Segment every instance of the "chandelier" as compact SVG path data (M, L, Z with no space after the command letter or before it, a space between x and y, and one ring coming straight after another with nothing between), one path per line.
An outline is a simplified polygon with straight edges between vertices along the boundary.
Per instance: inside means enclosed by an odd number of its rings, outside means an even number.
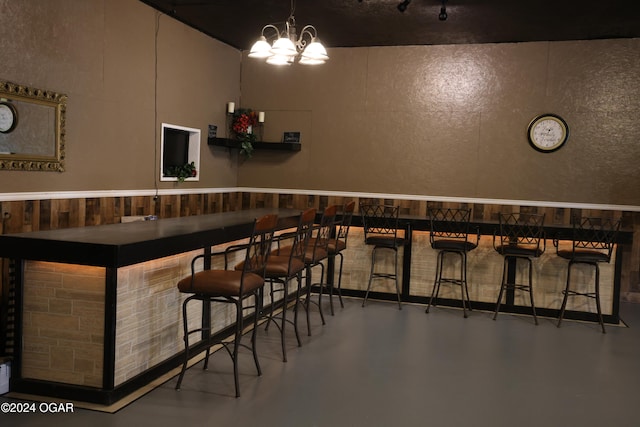
M273 65L290 65L297 60L300 64L313 65L323 64L329 59L326 49L319 41L315 27L311 25L304 26L298 37L296 30L294 11L295 7L294 0L291 1L291 12L281 32L274 24L264 25L261 36L253 45L248 56L252 58L266 59L266 62ZM267 40L266 34L273 31L273 42L271 45Z

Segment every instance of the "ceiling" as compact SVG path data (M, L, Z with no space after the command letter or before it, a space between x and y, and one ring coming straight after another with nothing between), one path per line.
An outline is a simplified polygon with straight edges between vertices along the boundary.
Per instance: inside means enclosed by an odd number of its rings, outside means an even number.
M312 24L326 47L346 47L490 43L540 41L581 40L640 37L640 0L446 0L447 19L442 21L438 18L443 0L412 0L403 13L398 10L399 0L296 0L294 13L298 32L304 25ZM259 36L264 24L284 24L291 11L291 0L140 0L174 18L238 49L247 50Z

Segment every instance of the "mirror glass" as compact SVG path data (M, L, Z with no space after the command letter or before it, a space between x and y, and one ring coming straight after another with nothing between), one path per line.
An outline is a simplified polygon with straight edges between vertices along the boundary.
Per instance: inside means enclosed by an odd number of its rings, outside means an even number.
M33 88L4 81L0 81L0 170L19 170L64 171L64 150L66 95L50 91Z

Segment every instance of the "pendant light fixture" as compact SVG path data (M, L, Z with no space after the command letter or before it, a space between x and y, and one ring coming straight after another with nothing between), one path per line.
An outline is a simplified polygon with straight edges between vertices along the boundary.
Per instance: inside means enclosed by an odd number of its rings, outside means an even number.
M298 37L296 30L294 13L295 11L295 0L291 0L291 12L281 32L276 25L270 24L264 26L260 37L253 45L248 56L252 58L266 59L266 62L273 65L290 65L297 61L301 64L310 65L315 65L324 64L329 58L326 49L319 41L315 27L311 25L304 26ZM266 32L272 32L271 36L275 39L271 45L267 40Z

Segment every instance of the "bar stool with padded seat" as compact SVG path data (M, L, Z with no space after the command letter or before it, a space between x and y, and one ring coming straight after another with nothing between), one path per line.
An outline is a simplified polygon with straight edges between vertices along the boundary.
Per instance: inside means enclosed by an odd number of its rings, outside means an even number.
M325 268L322 262L328 258L328 245L331 240L331 236L337 210L337 206L333 205L324 209L320 224L314 225L311 236L305 250L304 256L305 270L306 296L303 302L307 317L308 335L311 336L310 317L310 303L316 304L319 308L322 324L326 324L321 304L322 300L322 286L319 286L319 296L317 304L311 300L312 280L312 269L319 266L321 270L320 282L316 285L322 284ZM291 246L277 248L281 255L290 253Z
M337 231L329 237L327 248L329 259L335 262L335 257L340 255L340 264L337 289L341 307L344 307L341 291L341 282L343 263L344 258L342 252L346 248L349 229L352 221L353 212L355 207L355 201L351 201L343 206L340 220L334 221L334 226L337 226ZM321 304L321 298L325 288L329 293L331 315L334 316L333 294L335 286L332 280L330 284L327 279L327 282L315 283L314 286L319 286L319 300L318 304ZM335 206L336 212L338 207Z
M430 306L436 305L433 299L437 300L441 284L446 283L461 286L461 299L464 318L468 317L467 310L471 311L467 280L467 253L477 248L480 236L478 232L474 241L469 241L469 233L471 210L463 209L429 209L430 237L431 247L437 251L436 270L433 289L425 312L429 313ZM460 278L443 277L443 270L446 254L452 254L460 257Z
M360 204L360 212L362 216L365 244L373 246L371 258L371 266L368 284L364 299L362 305L364 308L374 279L390 279L395 281L396 290L399 309L402 309L399 279L398 274L398 248L404 246L406 240L402 237L398 237L398 226L399 206ZM376 254L380 251L392 251L394 255L394 273L389 272L375 271Z
M255 221L252 235L246 247L246 255L241 268L234 270L227 270L228 256L229 251L225 251L225 270L211 270L195 271L196 261L213 255L198 255L191 262L191 275L180 280L177 286L180 292L191 294L182 304L185 355L181 371L175 388L179 391L190 357L189 336L194 333L203 333L208 339L204 364L204 370L208 367L211 346L215 344L222 344L231 357L233 364L236 397L240 396L238 372L238 352L239 346L250 348L252 352L258 375L262 375L256 350L256 332L260 306L259 291L264 285L264 274L277 221L277 215L266 215ZM229 348L230 344L223 341L213 342L211 334L211 325L202 324L200 328L188 330L188 303L195 300L201 301L205 304L210 304L214 302L230 303L236 306L235 336L232 349ZM253 316L254 320L250 347L241 343L243 328L243 312L248 309L254 309ZM254 297L254 304L250 306L243 306L243 302L250 297Z
M286 323L292 323L294 328L298 346L302 346L298 330L298 305L300 301L300 294L302 287L302 273L305 268L305 254L311 237L316 211L313 207L301 213L297 227L295 232L282 234L274 239L277 244L277 248L271 252L265 268L265 278L270 282L270 297L271 305L270 312L265 329L267 330L272 321L280 329L283 359L283 363L287 361L286 352L286 337L285 330ZM294 320L290 321L286 317L287 307L290 302L294 302ZM297 289L293 297L289 292L289 283L293 278L297 278ZM280 324L277 323L274 313L276 306L282 307ZM282 291L283 296L279 303L275 301L274 294ZM286 240L292 242L285 248L283 244ZM278 289L274 286L278 284L282 286Z
M505 290L520 290L529 292L530 302L535 324L538 325L533 293L533 271L532 258L538 258L543 254L546 248L546 241L543 227L545 215L535 214L513 213L499 215L499 234L493 236L493 248L504 257L502 279L493 319L496 320ZM526 260L528 267L528 284L509 283L508 270L510 263L515 269L518 260Z
M582 296L595 299L596 303L597 313L603 334L606 333L601 309L599 281L599 263L610 263L617 235L621 225L621 220L615 221L607 218L587 217L580 218L575 217L572 222L572 243L570 248L561 248L558 240L554 239L557 255L565 259L569 260L567 276L566 287L563 292L564 296L557 325L559 328L564 317L568 296ZM593 292L578 291L571 289L571 273L572 267L577 264L585 264L593 267L595 274L595 284Z
M321 318L322 324L326 325L322 307L323 284L325 273L325 267L322 262L328 259L329 253L328 246L332 239L332 235L337 211L337 206L333 205L325 208L319 225L313 228L315 229L306 251L305 256L305 274L307 294L304 303L307 317L308 335L311 336L310 319L310 304L315 303L318 307ZM317 303L313 302L311 298L312 282L312 269L319 266L321 270L320 280L318 284L318 299Z
M340 304L343 309L344 307L341 290L341 283L344 257L342 253L347 247L347 240L350 227L355 206L355 201L352 201L345 204L342 210L341 219L337 223L338 228L334 238L329 241L328 248L329 257L335 260L336 255L340 257L340 264L338 272L338 279L337 288L334 285L335 281L330 284L324 284L324 286L328 288L329 292L331 315L334 315L334 311L333 298L334 288L337 290Z

